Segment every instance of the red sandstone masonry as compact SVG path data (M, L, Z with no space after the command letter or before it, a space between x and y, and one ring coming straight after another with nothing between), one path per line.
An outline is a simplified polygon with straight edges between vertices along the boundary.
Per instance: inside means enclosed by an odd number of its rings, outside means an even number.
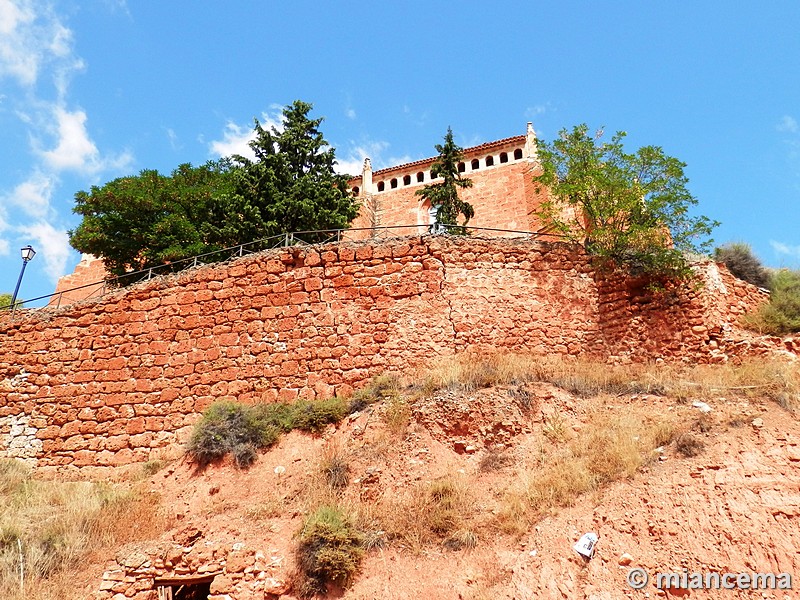
M248 403L345 394L382 371L407 369L467 349L526 351L625 360L664 358L713 361L724 348L724 333L742 312L764 300L759 291L709 264L706 288L685 294L671 304L660 303L627 282L597 282L587 257L569 245L517 240L488 240L443 237L408 237L381 243L369 241L270 251L153 280L104 298L0 323L0 455L20 457L47 469L107 468L150 459L184 441L200 412L216 400L234 400Z

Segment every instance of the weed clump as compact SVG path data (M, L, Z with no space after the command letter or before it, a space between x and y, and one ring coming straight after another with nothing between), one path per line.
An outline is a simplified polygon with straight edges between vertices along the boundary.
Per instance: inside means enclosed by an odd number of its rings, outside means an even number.
M694 457L700 454L704 448L705 444L701 439L694 435L688 432L681 435L676 439L675 444L676 450L684 457L689 458Z
M276 443L281 433L287 433L295 429L315 433L322 431L327 425L341 421L349 412L349 403L345 399L334 397L328 399L313 401L304 400L293 403L278 403L247 405L231 402L219 402L210 406L195 427L187 446L187 452L192 459L201 465L207 465L232 453L236 465L241 468L250 467L257 459L258 450L269 447Z
M296 553L299 575L298 590L299 596L307 598L327 591L328 582L344 587L350 584L359 570L364 554L362 535L356 530L348 516L339 507L328 505L320 507L306 518L303 526L298 535L299 541Z
M388 400L397 396L400 388L400 380L398 376L394 374L387 373L374 378L366 388L356 391L353 395L350 402L349 411L351 413L362 411L368 406L382 400Z
M255 461L257 449L268 447L277 441L279 432L276 426L263 418L263 415L252 407L232 402L219 402L210 406L196 426L188 443L187 452L199 464L206 465L220 459L232 452L238 467L245 467L250 465Z
M761 306L757 312L745 316L742 321L743 325L764 334L784 335L800 331L800 271L783 269L773 274L769 282L769 287L771 291L769 302Z
M769 280L769 273L763 266L760 261L753 253L749 245L742 243L727 244L715 249L714 254L714 259L719 262L722 262L734 276L762 288L767 287Z
M347 487L350 479L350 466L346 458L336 449L326 451L321 464L320 469L326 482L332 490L339 491Z
M83 562L108 554L116 546L132 541L158 537L166 523L158 512L159 496L136 490L130 490L108 484L84 481L66 482L34 479L30 469L20 461L4 458L0 463L0 599L15 600L66 597L63 592L74 587L74 569Z
M474 509L474 500L463 482L459 479L450 476L414 486L404 497L397 498L388 504L383 520L383 524L390 539L398 540L405 546L417 551L430 543L440 543L448 549L458 549L474 547L477 537L469 527L470 517Z

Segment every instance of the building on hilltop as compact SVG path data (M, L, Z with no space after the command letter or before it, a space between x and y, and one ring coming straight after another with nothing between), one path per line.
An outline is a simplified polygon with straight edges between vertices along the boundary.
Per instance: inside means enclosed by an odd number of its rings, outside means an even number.
M536 135L530 121L525 134L480 144L463 150L464 159L458 166L464 177L472 179L473 187L459 190L459 196L474 206L475 214L469 223L470 227L497 229L492 235L510 236L519 231L537 231L541 228L534 214L543 199L532 179L535 170L539 167ZM435 218L429 202L415 194L421 187L432 182L431 169L436 156L392 167L372 171L370 158L366 158L361 176L351 179L348 186L361 203L360 213L350 226L355 230L347 233L347 239L358 240L379 236L421 235L427 233ZM104 288L103 284L93 285L108 276L101 259L84 254L74 272L59 279L50 306L61 306L98 295Z
M498 229L512 231L536 231L541 228L534 214L542 199L532 179L534 170L538 167L537 142L532 123L528 123L526 134L498 140L464 149L459 171L473 182L473 187L459 190L459 197L473 205L476 215L468 222L471 227ZM437 157L433 157L396 166L372 171L370 159L366 158L361 176L350 179L349 186L362 203L360 214L352 224L353 229L388 228L388 235L425 234L435 217L429 202L416 194L421 187L437 180L431 178L431 168ZM364 239L378 232L354 231L347 236L352 239ZM417 231L407 226L418 225Z

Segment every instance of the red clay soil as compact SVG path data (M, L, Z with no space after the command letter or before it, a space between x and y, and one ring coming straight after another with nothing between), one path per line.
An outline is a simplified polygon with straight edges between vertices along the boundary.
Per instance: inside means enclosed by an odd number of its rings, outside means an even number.
M248 598L295 598L289 587L295 570L293 553L304 514L327 493L318 465L326 456L343 455L350 466L350 482L339 498L341 505L363 512L388 510L418 486L445 476L462 480L473 501L469 517L478 535L475 548L452 550L437 542L416 546L398 537L368 550L360 573L348 590L332 590L328 597L386 600L610 599L683 596L694 598L797 598L797 591L767 590L760 591L656 589L654 582L656 572L745 573L789 573L800 587L800 420L770 401L728 397L708 400L712 410L705 416L688 402L647 395L608 396L582 400L549 385L537 384L522 401L509 401L514 390L496 388L469 394L446 392L415 404L409 427L403 433L389 432L384 421L385 406L376 405L318 436L296 433L287 435L246 471L225 462L199 471L184 459L171 464L148 480L174 520L174 527L157 542L121 549L117 562L136 552L158 552L157 544L183 546L182 570L201 572L205 560L233 559L243 553L255 556L252 593L227 596L233 600ZM599 411L612 419L638 413L672 420L703 443L697 456L686 458L672 443L630 479L612 483L544 516L521 535L509 535L493 524L502 510L504 492L524 475L522 464L531 464L544 445L564 443L582 431ZM593 558L585 561L572 547L585 532L595 532L600 538ZM625 580L631 568L645 568L652 580L642 591L633 590ZM488 469L484 458L490 451L512 457L511 463ZM556 414L561 441L541 435ZM224 599L225 587L236 583L223 575L211 592Z

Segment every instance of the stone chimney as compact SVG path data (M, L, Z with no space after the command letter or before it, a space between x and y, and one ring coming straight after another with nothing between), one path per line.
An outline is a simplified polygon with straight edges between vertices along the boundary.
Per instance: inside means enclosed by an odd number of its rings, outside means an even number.
M373 188L372 172L371 161L369 157L365 157L364 164L362 172L362 184L361 195L370 195L374 193Z
M528 122L527 126L525 148L525 159L530 162L539 162L537 140L534 128L532 122Z

